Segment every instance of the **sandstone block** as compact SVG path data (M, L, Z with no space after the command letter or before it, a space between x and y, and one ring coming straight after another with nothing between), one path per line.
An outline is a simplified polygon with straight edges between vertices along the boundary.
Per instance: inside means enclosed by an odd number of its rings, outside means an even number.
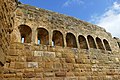
M34 51L34 56L43 56L43 51Z
M10 49L8 55L13 56L18 56L18 54L17 54L15 49Z
M32 48L30 44L24 44L24 50L31 50L31 48Z
M31 72L29 73L23 73L23 78L33 78L37 75L36 74Z
M25 64L21 62L17 62L16 64L15 62L15 68L17 69L21 69L25 68Z
M19 61L19 57L17 56L7 56L6 58L6 62L10 63L11 62Z
M45 70L42 68L36 68L34 69L35 73L41 73Z
M53 68L53 62L46 62L45 64L45 68Z
M22 50L16 50L16 54L20 55L21 56L25 56L27 54Z
M62 56L64 58L74 58L76 56L72 53L65 53L67 54L63 53Z
M32 56L28 56L26 59L27 62L33 62L38 61L36 59L37 57Z
M73 58L66 58L66 63L75 63L75 59Z
M34 74L34 68L26 68L28 69L24 69L24 73L26 73L33 72Z
M15 62L11 62L10 64L10 68L14 68L15 66Z
M42 78L43 76L43 74L41 73L36 73L36 78Z
M16 74L4 74L4 76L3 74L4 78L11 78L15 77Z
M16 73L16 78L22 78L23 77L23 73Z
M77 78L79 79L77 80L88 80L87 77L83 76L81 76Z
M75 59L76 63L82 63L82 59Z
M61 69L62 68L62 64L58 62L57 64L57 62L53 64L54 69Z
M26 55L27 56L33 56L34 52L29 50L25 50L23 51Z
M67 77L63 80L78 80L78 77Z
M44 68L45 66L45 62L39 62L38 65L39 68Z
M19 62L26 62L26 56L19 56L18 59Z
M68 76L71 77L69 76L74 76L74 73L72 72L67 72L66 74L67 78Z
M79 64L73 64L74 68L79 68Z
M56 52L56 57L61 58L62 58L62 53L58 52Z
M43 53L44 57L55 58L56 54L55 56L55 52L50 52L46 51Z
M18 49L22 50L24 47L24 45L22 44L16 44L16 49Z
M47 51L47 46L45 45L40 45L39 48L41 50Z
M28 62L28 68L38 68L38 62Z
M58 77L66 77L66 72L59 72L55 73L55 76Z
M49 72L45 72L47 73L44 73L44 77L54 77L54 73Z

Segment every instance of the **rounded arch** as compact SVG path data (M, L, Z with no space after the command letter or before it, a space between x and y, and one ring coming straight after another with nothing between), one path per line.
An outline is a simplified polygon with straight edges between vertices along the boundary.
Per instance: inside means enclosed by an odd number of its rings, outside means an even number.
M77 44L75 36L71 33L67 33L66 37L66 41L67 47L77 48Z
M49 32L44 28L37 28L37 32L38 30L37 35L38 44L49 45Z
M63 35L60 31L56 30L54 30L53 33L52 42L53 40L54 46L64 46L64 42Z
M79 44L81 49L88 49L88 47L85 37L81 35L79 35L78 38Z
M21 25L18 27L21 37L21 42L24 43L31 43L32 34L32 30L29 26L25 25Z
M107 40L105 39L103 40L106 50L111 51L110 45L109 44Z
M99 49L105 50L103 46L102 42L100 38L96 37L96 42L98 46Z
M89 35L87 37L90 48L96 48L96 45L93 37Z

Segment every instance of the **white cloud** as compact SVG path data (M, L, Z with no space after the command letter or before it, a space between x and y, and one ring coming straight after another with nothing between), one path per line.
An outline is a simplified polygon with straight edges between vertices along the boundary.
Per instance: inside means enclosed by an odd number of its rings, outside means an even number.
M114 2L112 6L106 10L106 12L100 16L94 15L93 17L92 15L92 20L91 21L102 27L103 27L114 36L117 37L119 37L120 39L120 4L118 2Z
M73 5L77 5L75 4L80 5L85 3L81 0L68 0L62 5L65 7L66 7Z

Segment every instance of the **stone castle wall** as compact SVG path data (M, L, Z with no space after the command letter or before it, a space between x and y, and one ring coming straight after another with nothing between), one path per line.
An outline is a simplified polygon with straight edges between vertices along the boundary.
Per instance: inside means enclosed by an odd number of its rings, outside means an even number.
M119 80L120 78L120 45L120 40L117 38L112 38L111 34L107 32L102 28L92 24L67 16L46 10L41 9L33 7L32 7L28 5L19 4L18 7L14 13L15 13L14 23L13 30L10 37L11 38L11 42L10 47L8 51L9 52L6 56L6 62L4 66L4 72L2 76L2 80Z
M15 11L16 5L16 1L14 0L1 0L0 3L0 66L3 66L6 61L5 60L5 56L7 55L10 43L10 33L11 33L13 29L13 25L14 21L13 20L13 15L14 17L13 12ZM1 73L1 69L0 67L0 71Z
M15 26L12 35L12 41L15 42L21 42L21 38L27 36L26 39L27 37L30 41L25 40L29 43L38 44L38 37L41 37L41 43L44 44L51 45L51 47L54 41L56 47L57 46L62 46L67 47L67 46L75 48L83 48L87 49L87 48L90 49L91 47L93 48L107 50L107 47L109 47L109 50L107 51L114 51L119 50L119 48L118 44L117 44L115 39L112 38L111 34L105 31L106 30L102 28L92 24L88 23L84 21L79 20L72 17L67 16L53 12L37 8L26 5L24 5L20 4L15 13ZM70 41L69 39L69 35L71 38L71 35L74 40L73 41L74 45L73 44L67 45L67 41L68 42L72 41L72 38ZM80 42L83 40L80 41L80 37L81 38L85 41L84 42ZM108 46L105 45L106 41L108 44ZM66 38L67 34L68 36L66 40ZM87 44L83 44L81 43L85 43ZM85 45L86 45L86 48L85 48ZM21 29L24 28L26 29ZM25 31L28 30L27 32ZM56 36L61 36L59 37ZM60 39L62 40L57 40ZM56 43L58 42L59 44ZM90 46L89 44L90 42Z
M4 70L5 68L4 74L3 76L5 80L9 79L14 80L56 80L119 80L120 78L120 71L119 73L120 67L120 56L119 52L112 52L94 49L86 50L85 49L71 48L67 47L65 48L58 46L55 47L47 45L34 45L26 43L13 43L15 44L11 44L9 53L7 56L6 65L5 63Z

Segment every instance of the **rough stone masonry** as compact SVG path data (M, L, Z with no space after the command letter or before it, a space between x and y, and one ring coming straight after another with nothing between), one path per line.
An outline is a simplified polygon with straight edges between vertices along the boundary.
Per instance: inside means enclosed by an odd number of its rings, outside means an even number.
M8 52L9 47L10 43L10 34L12 31L13 30L14 20L13 21L14 16L13 12L15 11L17 4L16 2L18 1L12 0L1 0L0 3L0 72L1 74L3 70L2 67L2 65L3 67L6 61L5 58Z
M23 4L18 4L16 9L11 14L15 16L11 20L15 21L14 22L10 22L9 18L6 17L12 17L9 15L7 16L5 11L0 11L0 12L5 21L2 20L2 25L6 27L1 27L0 25L0 31L3 31L7 29L7 31L5 32L1 32L0 35L1 35L0 50L5 51L1 53L0 59L1 69L0 68L1 73L0 74L1 80L119 80L120 78L120 39L118 38L112 38L111 34L107 32L106 31L106 30L96 25L91 24L81 20L68 16L54 12L42 9L27 5ZM10 26L8 25L11 24L11 29L5 26ZM8 33L10 37L5 37ZM5 42L7 47L1 47L5 45ZM0 3L4 3L6 2L2 1ZM0 4L0 7L2 7L2 4ZM9 6L13 7L13 4ZM9 8L7 7L3 7L7 9ZM8 21L8 23L5 22Z

